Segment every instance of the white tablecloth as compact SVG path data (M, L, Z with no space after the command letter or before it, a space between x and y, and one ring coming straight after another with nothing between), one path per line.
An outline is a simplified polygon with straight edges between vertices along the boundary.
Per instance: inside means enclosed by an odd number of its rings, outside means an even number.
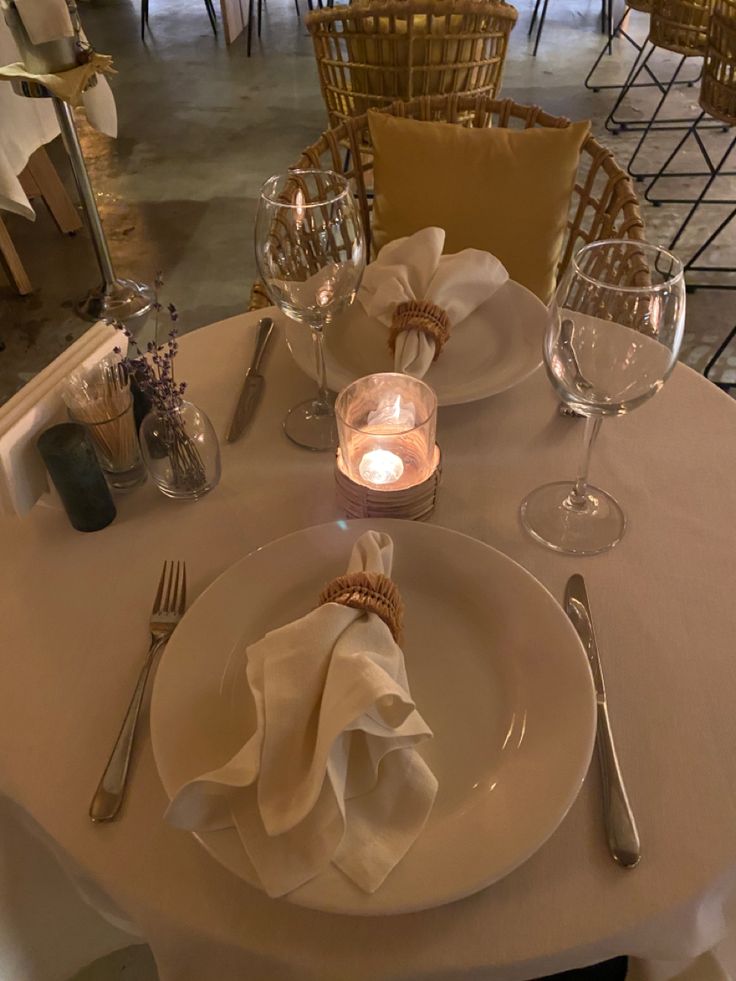
M119 502L119 519L102 532L86 536L72 531L61 513L36 508L26 519L0 521L3 546L0 570L2 649L0 791L38 825L100 904L121 911L151 944L163 981L287 981L419 981L515 981L593 962L624 952L647 960L641 967L665 977L727 936L728 905L736 889L736 664L733 623L736 562L736 406L713 386L680 365L660 395L625 419L605 421L593 460L592 477L619 497L631 522L624 541L609 554L583 561L562 557L533 544L519 529L518 504L539 482L573 475L582 436L580 423L558 417L549 384L541 370L519 388L484 402L442 409L438 428L445 461L440 501L432 520L487 541L521 562L559 597L572 570L585 572L604 657L615 735L643 843L643 863L634 871L619 870L608 856L602 827L599 780L596 766L560 830L523 866L486 891L446 907L408 916L366 919L325 915L268 899L218 866L190 836L161 821L167 802L152 759L145 718L125 810L113 825L92 826L87 806L114 739L147 644L146 619L163 557L183 558L189 565L191 599L246 551L299 528L337 518L331 459L292 447L279 429L285 410L313 389L291 362L280 335L266 363L266 394L254 429L239 444L223 446L223 480L217 490L196 505L167 501L149 484ZM177 370L221 434L227 424L253 343L255 316L247 314L183 337ZM17 981L42 975L10 975Z
M31 99L14 94L10 82L0 80L0 209L9 210L31 220L35 220L35 213L17 178L35 151L59 134L59 128L51 101L46 99ZM0 67L20 60L19 51L0 11Z

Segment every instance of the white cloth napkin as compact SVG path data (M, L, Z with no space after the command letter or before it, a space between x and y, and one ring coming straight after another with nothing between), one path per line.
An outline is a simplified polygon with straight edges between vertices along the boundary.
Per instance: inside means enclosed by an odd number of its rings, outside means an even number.
M33 44L41 44L63 38L74 36L74 30L68 7L65 0L15 0L15 4L29 38Z
M501 262L489 253L474 249L466 249L453 255L442 255L446 233L441 228L428 227L407 237L395 240L382 248L375 261L366 268L358 297L367 314L389 328L397 304L414 300L425 300L434 303L447 313L453 331L508 280L508 274ZM435 341L425 334L413 330L402 332L396 339L394 369L421 378L426 374L435 356Z
M62 385L67 376L77 368L90 366L100 360L117 346L125 349L127 342L121 332L100 321L89 329L0 408L0 512L11 515L24 516L48 489L48 482L46 468L36 446L36 441L41 432L55 423L67 420L67 412L61 396Z
M318 875L332 862L367 893L376 890L418 837L434 804L438 782L414 747L432 734L416 709L409 691L402 651L379 616L328 602L295 622L270 633L247 650L247 678L256 705L257 729L241 750L223 766L187 783L176 795L167 812L169 822L190 830L214 830L235 826L265 891L271 896L282 896ZM362 535L353 548L348 571L391 572L393 544L389 536L371 531Z

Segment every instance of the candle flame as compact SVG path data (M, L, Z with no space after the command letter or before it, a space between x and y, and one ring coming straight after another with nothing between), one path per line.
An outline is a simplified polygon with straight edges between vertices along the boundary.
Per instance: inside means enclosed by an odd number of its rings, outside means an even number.
M401 457L390 451L382 449L375 449L365 454L359 463L359 473L364 480L370 483L378 485L384 485L396 482L403 475L404 465Z

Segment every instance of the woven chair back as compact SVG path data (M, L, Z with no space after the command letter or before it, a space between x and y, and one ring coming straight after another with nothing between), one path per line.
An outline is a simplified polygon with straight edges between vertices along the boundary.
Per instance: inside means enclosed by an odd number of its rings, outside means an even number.
M579 166L572 193L565 237L558 268L558 277L567 268L573 255L585 244L607 238L644 241L644 228L637 199L630 178L609 150L589 134L582 147ZM436 97L421 97L410 102L398 102L384 110L392 115L421 120L440 120L468 127L489 127L522 129L534 127L567 127L570 120L548 114L538 107L521 105L510 100L499 101L483 96L452 95ZM346 118L339 126L328 129L292 166L296 169L317 169L343 172L350 181L360 210L370 255L373 193L373 155L364 151L371 146L367 116ZM261 283L256 283L251 294L251 309L267 306L270 302ZM479 173L479 192L493 194ZM343 170L346 146L350 150L348 170Z
M712 116L731 125L736 125L736 0L715 0L710 19L707 49L700 95L700 106Z
M651 14L649 39L656 46L686 56L704 56L706 52L710 14L713 0L654 0Z
M458 93L493 96L499 92L510 32L517 20L516 8L498 0L364 0L350 5L311 12L305 20L312 36L322 92L331 125L337 127L345 118L364 114L368 109L386 107L398 99L407 100L420 96Z

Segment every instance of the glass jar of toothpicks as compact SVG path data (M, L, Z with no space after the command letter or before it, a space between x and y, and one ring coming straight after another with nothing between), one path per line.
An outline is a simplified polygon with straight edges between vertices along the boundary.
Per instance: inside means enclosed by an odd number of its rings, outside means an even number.
M146 476L145 466L142 459L134 417L130 380L118 355L109 355L93 366L77 370L67 378L63 391L63 397L72 420L83 424L88 430L102 468L111 487L120 490L127 490L143 482Z

